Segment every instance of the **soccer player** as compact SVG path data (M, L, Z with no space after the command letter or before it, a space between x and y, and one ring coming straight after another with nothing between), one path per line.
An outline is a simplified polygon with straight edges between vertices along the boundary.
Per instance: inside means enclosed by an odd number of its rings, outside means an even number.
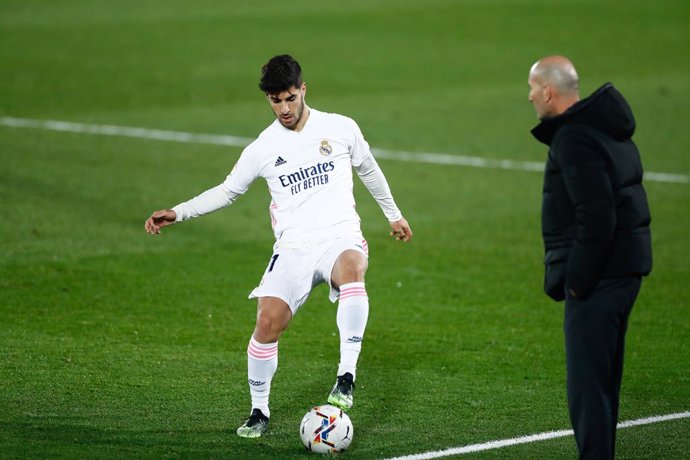
M266 179L272 199L268 208L276 241L261 282L251 293L249 298L258 298L256 325L248 345L248 380L252 404L250 416L236 432L240 437L260 437L267 430L270 415L269 396L272 378L278 365L278 340L299 308L304 304L313 288L324 281L330 284L330 301L339 300L336 317L340 338L340 359L336 382L327 399L329 403L345 409L352 407L357 363L368 317L369 305L364 278L368 263L367 243L362 234L353 194L353 168L381 208L392 229L390 235L399 241L409 242L413 234L393 199L387 182L357 124L351 118L310 108L305 102L306 88L299 63L288 54L272 57L263 67L259 86L277 118L243 152L225 181L195 197L172 208L155 211L145 222L146 232L157 235L163 227L215 211L231 204L259 177Z

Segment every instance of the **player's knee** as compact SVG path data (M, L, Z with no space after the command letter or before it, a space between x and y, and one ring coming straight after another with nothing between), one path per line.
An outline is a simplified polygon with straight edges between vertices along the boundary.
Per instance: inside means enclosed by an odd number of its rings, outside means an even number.
M349 272L350 277L350 281L356 282L360 282L364 281L365 274L366 272L367 266L366 262L358 261L351 266Z
M359 282L364 281L364 277L367 269L367 259L357 252L352 251L342 254L338 268L340 283L355 282Z
M269 338L276 334L277 330L276 321L268 315L264 314L259 314L258 318L257 316L256 329L257 333L263 338Z
M352 267L350 274L351 281L359 282L364 281L364 277L366 272L366 265L364 264L356 264L358 265Z
M257 318L255 336L257 340L264 343L276 342L287 326L287 324L283 320L270 313L264 312L260 312Z

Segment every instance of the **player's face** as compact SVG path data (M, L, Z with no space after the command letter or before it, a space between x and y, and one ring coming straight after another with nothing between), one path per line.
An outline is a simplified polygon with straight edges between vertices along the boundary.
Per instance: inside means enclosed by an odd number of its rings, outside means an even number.
M530 88L529 97L528 97L534 108L538 118L541 119L551 114L552 108L550 103L551 97L551 92L550 88L532 75L529 76L528 83Z
M306 91L306 86L303 82L299 88L293 87L280 93L274 94L268 94L267 98L275 115L281 124L286 128L296 131L300 131L306 121L304 110L305 107L304 98Z

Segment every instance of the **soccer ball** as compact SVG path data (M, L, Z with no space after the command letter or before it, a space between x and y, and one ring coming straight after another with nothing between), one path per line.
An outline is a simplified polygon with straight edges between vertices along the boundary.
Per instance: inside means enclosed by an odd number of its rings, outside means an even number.
M306 413L301 422L300 427L300 435L302 442L307 449L313 452L325 454L343 452L350 444L353 437L353 425L348 415L340 409L331 405L324 405L314 407Z

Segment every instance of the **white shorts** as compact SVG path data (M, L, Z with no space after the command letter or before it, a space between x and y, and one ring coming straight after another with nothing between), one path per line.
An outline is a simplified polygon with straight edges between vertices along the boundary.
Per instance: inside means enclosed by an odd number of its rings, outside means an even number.
M330 285L329 299L333 302L337 301L340 292L330 284L332 270L339 255L347 250L355 250L368 257L368 245L361 233L359 233L301 248L286 248L278 244L274 245L274 251L259 285L250 293L249 298L276 297L286 301L294 315L301 305L305 303L312 289L321 283L326 282Z

